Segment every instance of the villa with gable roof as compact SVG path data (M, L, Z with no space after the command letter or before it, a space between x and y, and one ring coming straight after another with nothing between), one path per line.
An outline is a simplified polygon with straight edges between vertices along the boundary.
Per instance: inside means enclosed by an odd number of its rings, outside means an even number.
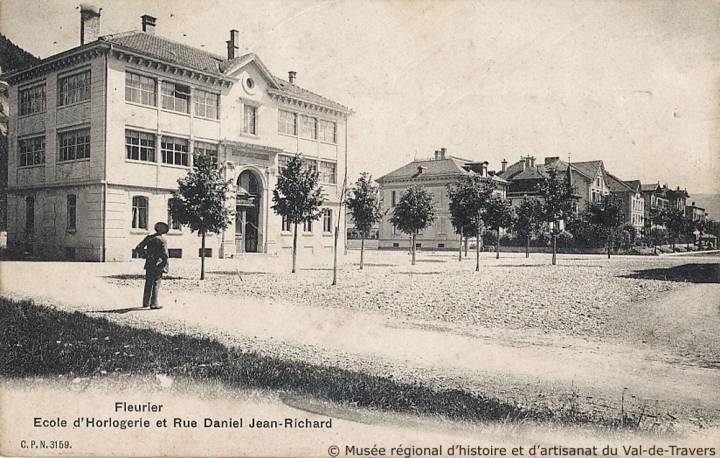
M156 18L142 16L142 30L99 36L101 10L84 4L81 8L81 34L79 47L47 57L31 67L7 75L10 99L8 186L8 249L41 257L106 261L127 259L134 255L132 248L152 230L155 221L167 221L171 228L167 238L171 257L198 257L199 237L170 219L167 202L179 179L193 167L194 156L208 155L218 162L233 187L228 204L236 213L234 225L209 239L206 255L232 257L245 252L288 253L291 245L290 225L270 210L272 193L279 171L295 154L301 154L307 166L317 170L327 199L320 220L306 222L299 237L299 251L315 254L330 253L340 206L339 171L344 170L347 153L347 121L352 112L348 107L298 86L296 72L289 72L287 81L275 76L254 53L239 54L239 31L231 30L225 57L156 35ZM342 247L345 230L342 223L339 234Z

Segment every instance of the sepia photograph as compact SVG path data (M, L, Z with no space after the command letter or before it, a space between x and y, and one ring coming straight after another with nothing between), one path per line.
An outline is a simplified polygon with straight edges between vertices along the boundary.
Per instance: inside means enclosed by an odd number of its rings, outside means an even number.
M15 457L661 457L720 456L720 1L714 0L87 0L0 0L0 456Z

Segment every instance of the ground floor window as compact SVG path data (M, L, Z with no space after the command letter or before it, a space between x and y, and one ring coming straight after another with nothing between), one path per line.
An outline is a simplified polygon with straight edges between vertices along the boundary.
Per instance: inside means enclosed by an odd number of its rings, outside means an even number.
M25 199L25 208L26 212L25 217L25 232L27 236L32 236L34 233L34 227L35 205L35 201L34 196L27 196Z
M303 222L303 232L312 233L312 229L313 229L312 225L313 221L308 219Z
M323 232L326 233L332 233L332 210L330 209L323 209Z
M291 225L289 219L285 216L283 216L282 219L281 226L281 230L285 232L290 232L291 230Z
M177 230L177 231L181 230L181 224L174 218L173 217L171 211L171 201L168 201L167 217L167 221L169 226L172 230Z
M143 196L133 196L132 201L132 223L131 227L134 229L148 229L148 198Z
M76 231L77 207L77 198L75 194L67 194L66 207L67 222L66 229L69 231Z

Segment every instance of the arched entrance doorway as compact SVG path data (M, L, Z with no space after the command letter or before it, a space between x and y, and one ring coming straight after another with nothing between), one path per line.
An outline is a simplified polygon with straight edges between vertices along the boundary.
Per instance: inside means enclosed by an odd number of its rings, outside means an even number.
M236 252L258 252L261 246L261 240L263 235L261 227L262 217L261 213L262 195L262 184L255 174L249 170L245 170L239 176L237 181L235 239L236 241Z

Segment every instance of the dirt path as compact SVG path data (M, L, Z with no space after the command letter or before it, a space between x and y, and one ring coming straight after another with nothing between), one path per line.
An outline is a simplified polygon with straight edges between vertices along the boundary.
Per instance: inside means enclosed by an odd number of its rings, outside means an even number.
M301 306L258 298L238 297L214 297L198 292L168 292L163 298L166 308L156 311L135 310L140 292L135 288L109 284L102 276L128 270L129 264L4 263L2 275L3 294L40 300L70 311L78 311L95 316L104 316L119 323L154 328L164 333L187 329L231 342L240 341L249 350L265 353L277 344L291 353L298 348L321 354L332 363L347 357L370 361L392 373L393 367L408 367L414 370L470 380L490 378L512 386L536 384L544 386L572 387L582 394L617 400L623 392L649 403L656 401L688 411L720 412L720 376L716 369L677 364L656 346L602 343L585 339L532 334L525 331L481 330L473 335L455 334L437 323L399 321L376 315L345 310ZM718 284L700 284L690 286L654 304L652 308L674 307L677 302L689 298L701 329L708 333L710 328L700 322L717 309ZM682 328L671 332L682 333Z

